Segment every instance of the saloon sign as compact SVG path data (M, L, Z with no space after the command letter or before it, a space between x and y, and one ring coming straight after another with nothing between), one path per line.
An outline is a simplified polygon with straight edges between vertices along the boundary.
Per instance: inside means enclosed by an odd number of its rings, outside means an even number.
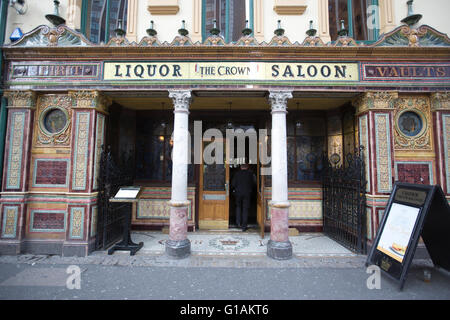
M170 80L186 80L193 81L198 80L221 81L289 81L354 82L359 81L359 69L357 63L286 63L252 62L164 62L132 63L122 62L118 63L112 62L106 62L104 65L104 80L116 81L141 80L159 81Z

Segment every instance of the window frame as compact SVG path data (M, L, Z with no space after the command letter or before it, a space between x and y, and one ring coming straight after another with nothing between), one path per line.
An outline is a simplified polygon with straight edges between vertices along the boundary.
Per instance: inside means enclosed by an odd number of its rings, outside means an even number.
M82 34L87 37L86 30L87 32L87 23L88 19L87 12L88 14L89 4L90 0L82 0L81 12L81 16L80 29ZM110 39L110 16L111 0L105 0L106 2L106 9L105 30L105 41L103 42L107 43ZM127 11L128 9L128 1L127 3ZM101 43L101 41L98 42ZM90 36L89 39L90 41Z
M202 42L206 40L210 35L208 30L206 30L206 1L208 0L202 0ZM225 30L224 37L225 43L230 43L229 25L230 3L231 0L225 0L226 2L226 11L225 16L226 14L225 23ZM253 31L254 23L254 0L248 0L249 2L249 26L251 30L252 28L252 34L251 34L253 37L254 29Z
M354 25L353 20L353 0L347 0L348 16L347 15L348 23L349 37L353 38L354 37L353 26ZM379 24L377 29L376 27L372 32L373 38L374 40L354 40L358 43L366 44L370 44L376 42L378 39L380 34L380 30L381 26ZM371 4L369 5L374 5L378 7L378 13L377 11L378 17L378 22L380 22L379 0L371 0ZM333 40L334 43L337 40Z

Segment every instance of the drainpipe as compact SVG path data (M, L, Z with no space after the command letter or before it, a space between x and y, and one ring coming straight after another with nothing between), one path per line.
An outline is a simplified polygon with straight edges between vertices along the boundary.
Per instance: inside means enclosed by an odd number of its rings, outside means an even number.
M3 90L4 86L3 81L3 71L4 67L3 62L3 52L2 47L4 43L5 39L6 27L8 8L8 0L1 0L0 7L0 77L1 75L0 84L0 97L1 101L0 114L0 178L3 173L3 163L6 134L7 110L7 99L3 95ZM1 186L3 179L0 179L0 189L1 191Z

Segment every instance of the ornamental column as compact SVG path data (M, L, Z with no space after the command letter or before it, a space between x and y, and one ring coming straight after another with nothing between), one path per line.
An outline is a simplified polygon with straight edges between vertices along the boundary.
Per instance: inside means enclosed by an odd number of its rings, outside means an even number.
M269 204L271 216L271 227L270 238L267 248L267 255L272 258L279 260L291 259L292 255L292 246L288 236L288 217L289 211L288 190L287 159L286 115L287 113L287 99L292 98L292 91L270 91L269 98L272 111L272 126L271 147L272 185L272 200Z
M169 203L170 209L170 216L169 239L166 243L165 250L167 255L176 258L184 258L190 255L190 242L187 238L187 229L188 207L191 203L187 200L188 166L189 134L188 127L189 106L191 99L191 91L174 90L169 92L169 98L172 98L174 106L173 156L172 159L172 178L171 199Z
M5 141L5 148L2 183L2 192L0 210L0 254L13 255L19 254L23 249L26 235L27 193L29 190L30 167L32 131L37 98L36 92L28 91L5 91L4 96L8 98L8 102L7 129Z

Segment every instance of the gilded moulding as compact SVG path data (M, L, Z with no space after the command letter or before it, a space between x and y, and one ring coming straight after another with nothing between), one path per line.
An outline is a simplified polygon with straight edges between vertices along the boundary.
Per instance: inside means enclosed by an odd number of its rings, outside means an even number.
M397 99L394 114L394 149L401 151L410 151L423 150L432 151L431 130L432 126L430 102L429 98L426 96L422 96L418 97L402 97ZM406 112L410 112L411 114L415 114L420 118L422 126L421 130L416 130L409 136L402 127L402 117ZM413 121L409 121L408 126L417 126ZM409 119L403 119L404 122Z
M449 111L450 109L450 92L438 92L431 94L431 110L434 111L444 110Z
M44 95L39 97L35 125L33 147L46 147L59 146L70 147L71 139L72 116L71 103L71 98L67 95ZM49 119L51 120L46 119L50 112L58 110L62 112L61 116L65 117L65 119ZM45 123L47 122L60 130L53 131L47 128L48 124ZM64 120L64 123L60 122Z
M5 91L3 95L8 98L8 108L25 108L34 109L36 106L37 96L36 92L28 90L26 91Z
M111 99L105 96L98 91L81 90L83 91L69 91L69 95L72 100L72 108L92 108L100 112L108 114L108 107L111 105L112 101Z
M383 92L367 92L362 94L355 98L352 102L353 106L355 106L357 115L371 110L393 110L395 107L395 102L398 97L398 92L390 91L385 91Z

